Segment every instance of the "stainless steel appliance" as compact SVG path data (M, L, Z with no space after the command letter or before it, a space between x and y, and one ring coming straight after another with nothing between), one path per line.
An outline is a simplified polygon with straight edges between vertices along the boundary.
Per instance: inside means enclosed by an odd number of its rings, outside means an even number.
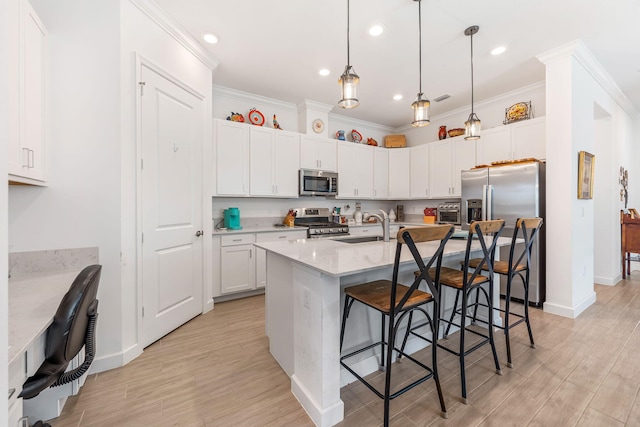
M461 225L460 205L459 201L458 203L445 203L438 205L437 212L437 222L440 224L448 224Z
M309 170L301 169L299 172L299 195L304 196L336 196L338 189L338 174L333 172L320 171L316 170Z
M328 208L296 208L296 217L294 221L294 225L308 227L307 236L310 238L349 236L349 228L347 224L340 224L333 222L333 217Z
M461 217L463 229L468 229L470 222L474 220L505 219L505 227L502 236L512 237L517 217L545 217L545 178L546 164L537 162L532 162L505 166L475 169L461 172L462 183L461 194ZM540 306L545 300L545 278L546 274L545 263L545 227L543 223L538 239L533 248L530 278L529 300L532 305ZM524 300L524 294L521 286L512 286L512 299ZM508 261L509 247L501 247L500 260ZM501 276L501 294L506 294L506 278Z

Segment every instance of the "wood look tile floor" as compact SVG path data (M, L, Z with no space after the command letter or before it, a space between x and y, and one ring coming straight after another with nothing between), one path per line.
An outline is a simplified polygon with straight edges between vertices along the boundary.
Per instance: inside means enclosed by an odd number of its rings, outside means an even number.
M441 419L433 381L428 381L392 401L392 426L640 426L640 365L637 355L640 349L640 271L634 271L629 278L613 287L596 285L597 301L576 319L562 318L532 308L531 313L536 349L530 349L524 324L512 330L513 370L507 367L503 333L496 334L503 376L496 376L488 345L467 357L467 381L469 405L460 401L460 380L457 359L443 351L439 352L439 367L449 418ZM61 417L50 421L53 427L84 426L309 426L313 424L290 391L290 381L269 353L264 328L264 295L216 304L212 312L199 316L147 348L141 356L123 367L89 376L79 395L69 398ZM380 426L382 421L382 401L357 381L343 388L341 394L345 407L345 419L339 426ZM405 361L392 371L399 382L408 381L417 372ZM380 374L372 374L373 381L382 381ZM455 333L448 340L458 339Z

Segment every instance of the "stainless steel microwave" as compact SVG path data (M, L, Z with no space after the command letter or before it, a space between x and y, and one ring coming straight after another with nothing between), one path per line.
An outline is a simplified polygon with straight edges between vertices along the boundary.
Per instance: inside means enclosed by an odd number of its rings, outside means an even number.
M299 172L299 194L302 196L336 196L338 189L338 174L334 172L330 172L315 170L307 170L301 169Z

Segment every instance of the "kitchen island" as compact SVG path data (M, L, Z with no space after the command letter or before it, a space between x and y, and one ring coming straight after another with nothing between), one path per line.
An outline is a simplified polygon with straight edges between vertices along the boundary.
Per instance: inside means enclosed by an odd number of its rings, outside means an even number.
M353 379L340 365L339 338L344 286L391 277L396 247L396 240L353 244L328 239L301 239L296 241L259 243L255 245L267 251L266 320L266 333L269 338L271 353L291 379L291 390L317 426L332 426L341 421L344 415L344 406L340 396L340 388ZM380 318L363 307L353 307L344 340L344 351L379 338ZM443 265L459 268L459 261L465 256L466 240L451 239L446 246ZM411 283L416 266L409 250L403 250L399 279L404 283ZM375 354L363 354L363 358L357 362L359 372L372 372L378 367ZM417 244L426 260L437 249L437 242ZM454 297L452 293L444 295L443 306L446 314L452 309ZM427 343L414 339L407 346L408 352L417 351ZM498 246L510 245L510 238L499 238ZM494 286L494 302L499 302L499 286ZM494 322L500 326L500 317L494 313ZM481 251L479 242L474 242L473 247Z

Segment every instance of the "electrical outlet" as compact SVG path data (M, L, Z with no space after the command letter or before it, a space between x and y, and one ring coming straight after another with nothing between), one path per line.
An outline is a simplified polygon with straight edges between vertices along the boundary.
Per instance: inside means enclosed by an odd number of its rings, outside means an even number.
M311 307L310 306L309 304L310 296L310 292L309 288L305 287L303 289L303 306L307 308Z

